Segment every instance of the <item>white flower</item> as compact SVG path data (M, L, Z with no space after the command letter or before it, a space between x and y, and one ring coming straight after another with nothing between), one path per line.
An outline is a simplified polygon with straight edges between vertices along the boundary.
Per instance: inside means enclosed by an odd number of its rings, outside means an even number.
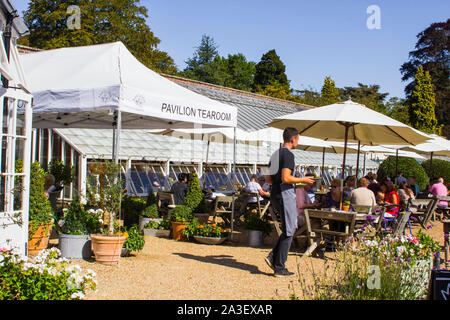
M97 212L95 210L91 208L91 210L90 208L87 212L91 214L95 214Z
M98 214L102 214L105 212L100 208L96 210L96 213Z
M86 296L80 291L78 292L76 292L71 295L71 298L74 299L82 299Z
M406 247L404 246L400 246L396 248L397 252L398 257L399 256L404 252L406 251Z

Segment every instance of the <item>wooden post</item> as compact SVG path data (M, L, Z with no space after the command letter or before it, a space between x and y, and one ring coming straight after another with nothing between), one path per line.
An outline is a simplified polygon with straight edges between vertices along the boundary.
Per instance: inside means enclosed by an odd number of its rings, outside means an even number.
M358 141L358 146L357 159L356 174L356 179L355 183L357 186L358 176L359 168L359 164L360 148L360 141Z
M340 206L339 210L342 210L343 194L343 185L345 169L346 154L347 148L348 134L349 126L347 123L345 126L345 139L344 146L343 161L341 178L341 183L340 202Z

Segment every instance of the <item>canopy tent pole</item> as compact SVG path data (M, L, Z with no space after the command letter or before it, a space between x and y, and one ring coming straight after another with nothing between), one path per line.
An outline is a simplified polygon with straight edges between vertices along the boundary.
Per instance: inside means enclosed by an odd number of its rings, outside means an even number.
M358 145L357 158L356 173L356 180L355 182L357 186L358 176L359 170L359 166L360 150L360 142L358 139Z
M210 134L208 134L207 149L205 164L205 166L203 168L203 190L205 190L206 186L206 177L208 162L209 151L210 145L210 138L211 138Z
M232 183L233 187L232 198L232 203L231 222L231 240L233 240L234 222L234 218L235 200L236 186L235 182L236 172L236 127L234 127L233 149L233 164Z

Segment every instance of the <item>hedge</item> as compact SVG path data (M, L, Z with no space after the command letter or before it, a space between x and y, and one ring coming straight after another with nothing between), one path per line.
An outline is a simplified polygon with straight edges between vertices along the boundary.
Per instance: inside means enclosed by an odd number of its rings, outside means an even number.
M402 172L404 177L415 176L418 185L421 191L425 190L429 180L428 176L426 172L416 159L405 157L398 157L398 172ZM380 183L385 177L389 176L394 182L396 170L396 156L390 156L382 162L379 167L377 173L377 179Z

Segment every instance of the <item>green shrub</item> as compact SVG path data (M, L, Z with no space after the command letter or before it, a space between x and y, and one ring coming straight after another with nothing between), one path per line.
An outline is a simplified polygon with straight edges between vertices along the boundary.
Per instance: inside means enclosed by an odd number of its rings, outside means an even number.
M50 203L45 194L44 188L45 178L46 172L39 167L39 162L34 162L31 166L30 176L30 180L29 221L29 240L34 234L38 228L40 224L50 224L53 218L52 213L52 209Z
M432 179L435 177L441 177L444 179L444 183L446 184L450 182L450 162L445 160L437 159L433 159L432 162L432 172L430 172L430 160L423 161L421 164L430 179Z
M154 193L151 189L150 187L148 195L146 202L146 207L148 207L154 204L157 204L157 199Z
M189 208L191 213L210 213L206 205L203 192L202 191L197 173L194 172L189 175L188 190L183 204Z
M272 229L270 223L266 220L265 219L261 219L258 215L253 214L249 214L246 218L243 224L243 228L247 230L251 230L262 231L264 235L268 235L271 233Z
M54 159L49 163L49 173L52 174L55 178L55 185L68 185L73 181L74 175L74 169L72 165L70 163L66 164L60 160Z
M127 232L128 236L125 241L123 247L130 251L141 251L144 247L145 243L145 239L143 233L140 232L137 225L133 225Z
M190 222L193 218L193 216L189 207L185 205L177 205L171 212L171 221L180 222Z
M127 226L132 226L133 224L137 224L139 219L139 215L141 215L146 206L146 201L137 197L124 196L122 199L121 204L121 209L123 213L124 217L124 225Z
M144 209L142 213L142 216L148 218L159 218L160 216L158 210L158 208L156 204L152 204Z
M0 248L0 300L74 300L83 299L87 289L95 290L97 285L96 276L95 272L88 270L86 274L82 274L81 268L77 265L73 266L68 263L66 258L61 259L59 250L55 248L43 250L32 260L26 258L20 255Z
M62 231L64 234L75 235L82 235L95 234L100 232L101 230L100 216L96 214L93 209L94 215L86 211L81 204L78 198L75 198L70 204L67 209L64 213Z
M425 190L429 179L428 178L427 174L421 165L415 159L406 157L398 157L398 171L403 173L403 177L415 176L418 185L421 190ZM380 182L386 177L388 176L394 181L396 170L396 156L390 156L382 162L379 167L377 173L377 180Z

